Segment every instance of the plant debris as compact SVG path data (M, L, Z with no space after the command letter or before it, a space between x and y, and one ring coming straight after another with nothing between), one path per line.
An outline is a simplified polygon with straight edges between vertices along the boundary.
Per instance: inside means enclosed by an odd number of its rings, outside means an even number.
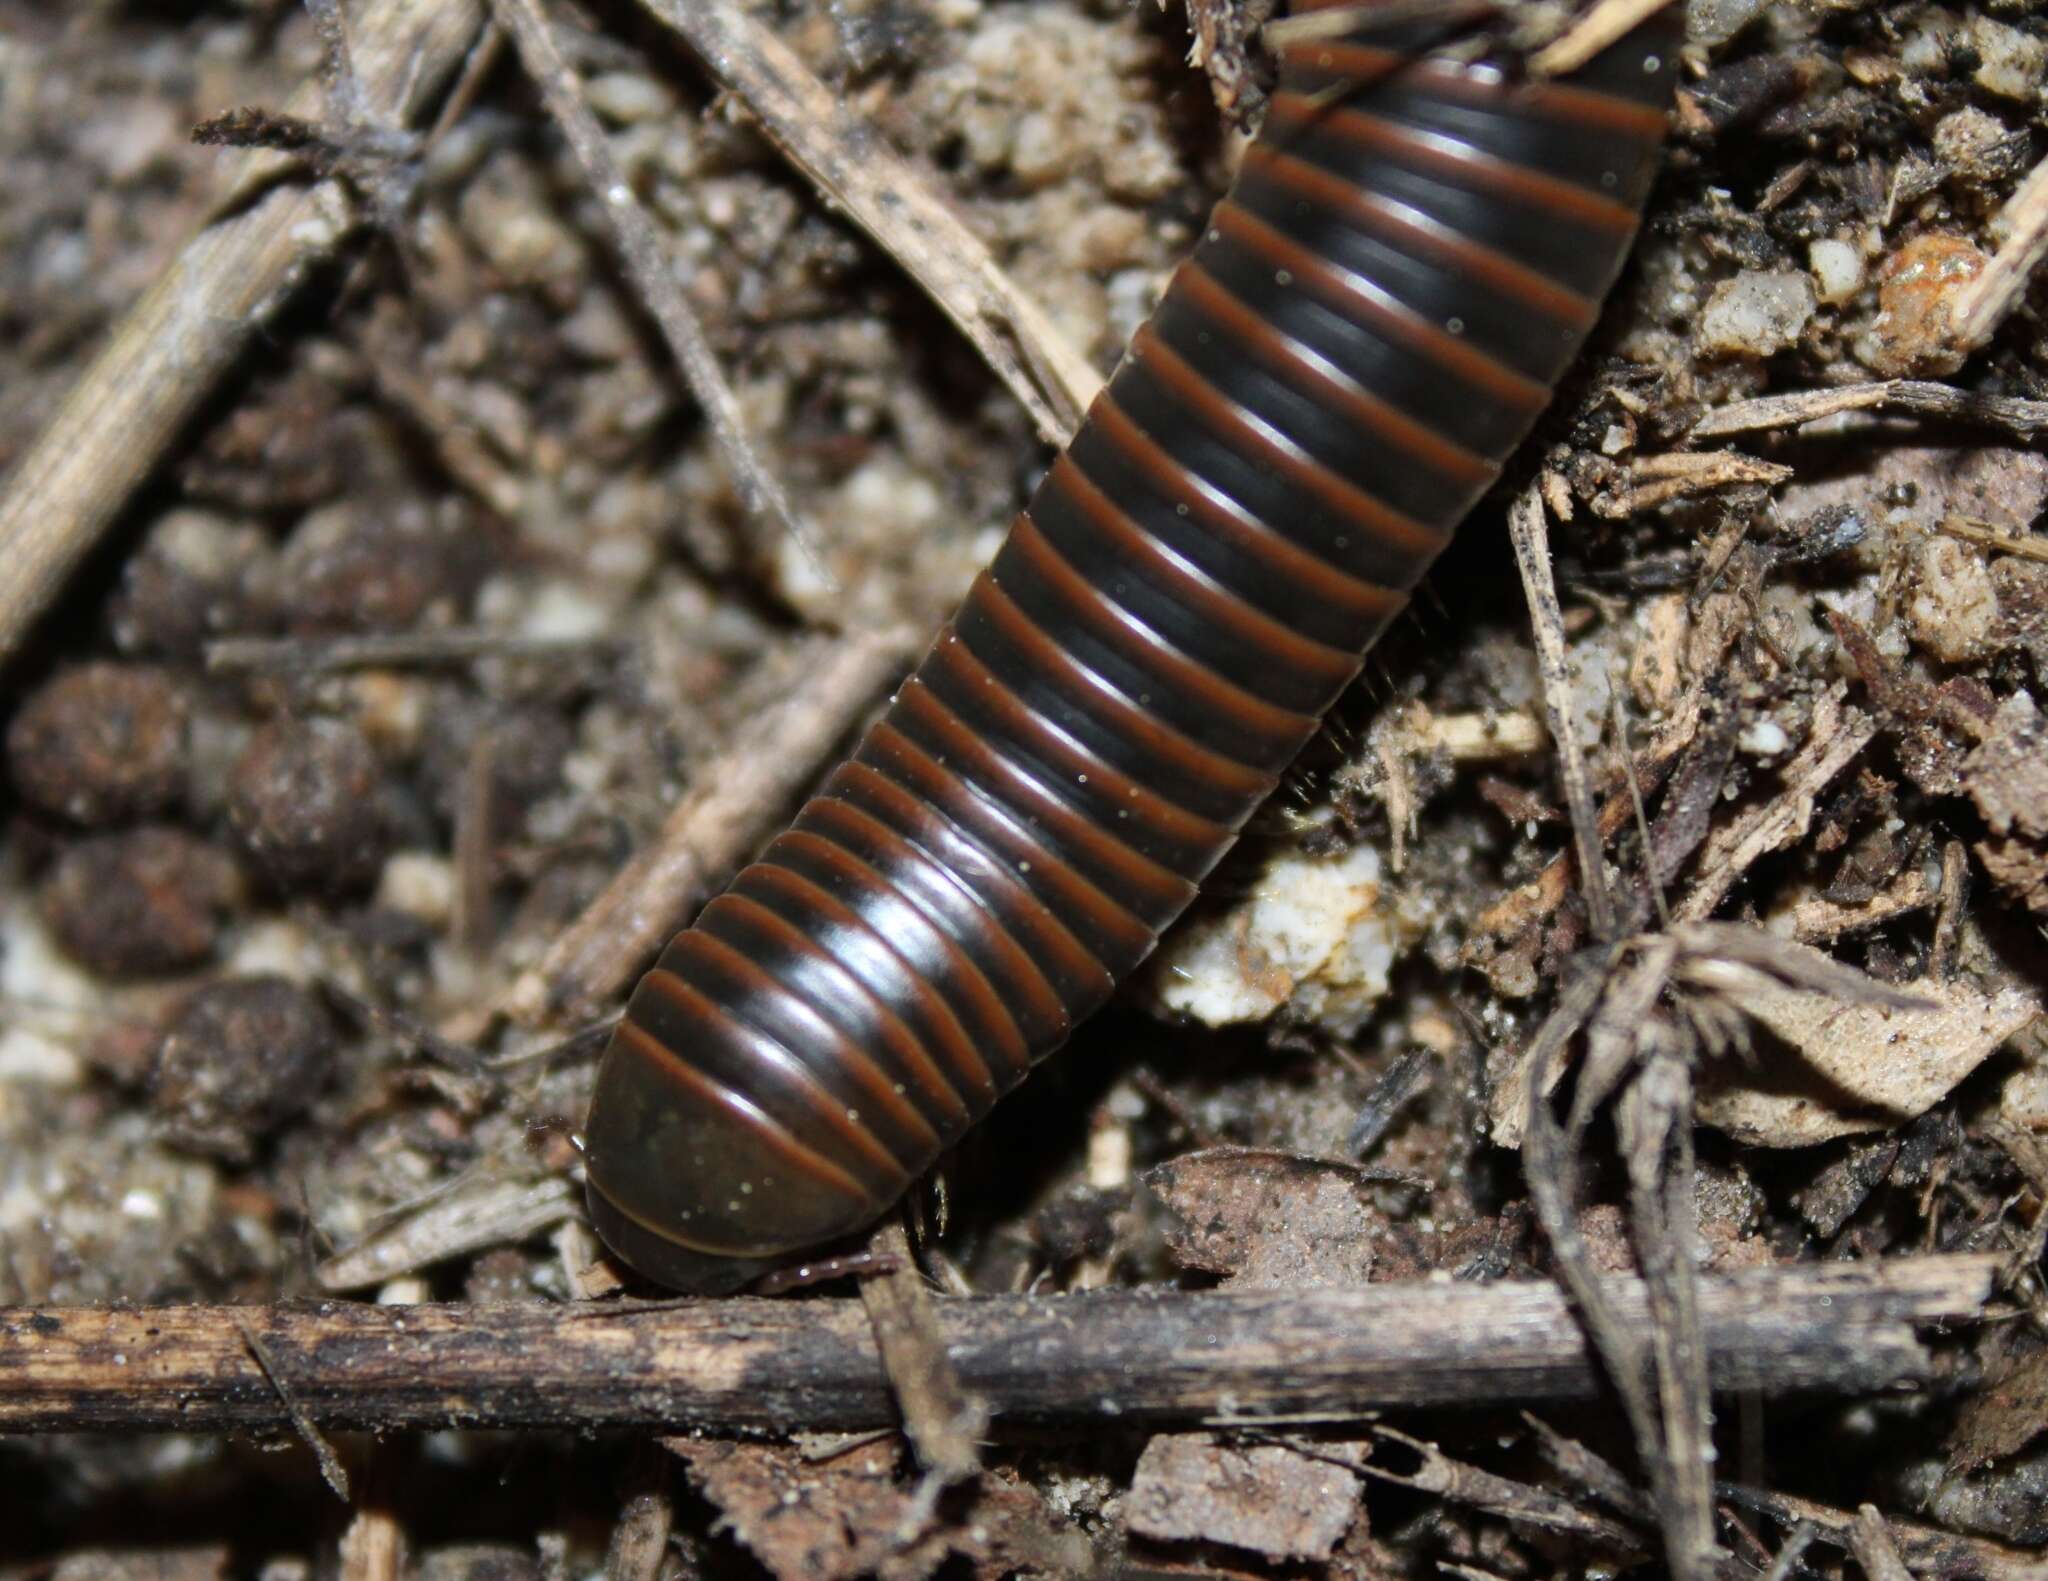
M2025 6L1691 0L1674 139L1635 257L1557 406L1147 973L919 1189L896 1248L785 1294L885 1339L863 1386L902 1429L840 1437L795 1419L753 1438L472 1432L333 1437L269 1311L660 1313L582 1223L575 1140L608 1019L660 941L785 817L959 596L1194 239L1268 88L1260 4L838 0L816 7L678 0L331 0L66 7L0 0L0 658L0 1299L18 1319L95 1303L231 1309L233 1364L282 1438L269 1455L218 1436L10 1438L1 1448L0 1580L470 1581L1044 1574L1539 1578L1666 1562L1680 1575L2025 1574L2048 1536L2042 1409L2048 1190L2048 352L2034 270L2048 244L2048 25ZM1183 1335L1171 1382L1204 1408L1162 1420L1106 1374L1082 1427L991 1416L962 1373L1043 1395L1032 1343L994 1359L944 1344L949 1300L974 1293L1050 1323L1081 1292L1167 1334L1159 1296L1233 1304L1475 1287L1508 1302L1537 1278L1566 1284L1611 1392L1571 1413L1528 1419L1491 1400L1348 1415L1333 1383L1304 1423L1199 1393L1208 1332ZM1799 1311L1800 1377L1915 1378L1866 1400L1714 1394L1728 1292L1749 1276L1873 1277L1902 1313L1926 1253L2001 1271L1996 1320L1920 1334ZM1641 0L1452 9L1547 73L1629 24Z

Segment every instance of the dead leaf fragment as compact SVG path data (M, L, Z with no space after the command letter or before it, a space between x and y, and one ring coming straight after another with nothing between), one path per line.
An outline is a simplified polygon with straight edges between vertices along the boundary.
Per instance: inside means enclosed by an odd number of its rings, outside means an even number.
M1758 977L1742 985L1720 985L1723 996L1787 1047L1758 1046L1752 1059L1726 1059L1702 1073L1699 1119L1753 1146L1796 1147L1897 1125L1930 1109L1996 1049L2042 1015L2040 993L2014 985L1989 995L1966 983L1923 979L1898 986L1902 992L1934 1002L1932 1010L1907 1010L1883 1003L1844 1003L1839 995Z
M2048 1430L2048 1349L2036 1349L2017 1360L1998 1378L1967 1399L1950 1438L1950 1472L1968 1473L2018 1452Z
M1060 1575L1089 1573L1094 1558L1087 1539L1060 1520L1033 1491L990 1474L980 1479L966 1505L926 1524L919 1516L916 1482L901 1478L901 1444L894 1436L862 1444L826 1461L811 1461L796 1446L671 1439L665 1445L683 1461L692 1482L721 1513L722 1523L775 1576L786 1581L848 1581L873 1574L887 1581L922 1581L956 1557L966 1562L956 1573L992 1580L1021 1571Z
M1233 1445L1211 1433L1156 1435L1142 1452L1125 1507L1131 1532L1160 1541L1205 1541L1249 1550L1274 1559L1326 1560L1360 1515L1361 1495L1357 1478L1347 1470L1278 1444Z

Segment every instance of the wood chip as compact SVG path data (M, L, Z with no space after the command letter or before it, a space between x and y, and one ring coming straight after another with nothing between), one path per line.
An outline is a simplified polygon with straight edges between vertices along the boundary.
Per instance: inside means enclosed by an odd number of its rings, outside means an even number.
M2048 1431L2048 1347L2021 1354L2016 1360L2007 1358L2002 1368L1987 1379L1983 1388L1966 1399L1950 1437L1949 1472L1966 1474L2021 1450Z
M1562 75L1575 70L1634 30L1642 22L1664 8L1671 0L1601 0L1564 34L1531 56L1528 69L1540 76Z
M1711 835L1701 856L1694 885L1673 911L1680 920L1703 920L1714 913L1749 867L1765 855L1784 848L1807 834L1820 793L1859 755L1876 733L1876 720L1846 705L1846 684L1837 682L1817 703L1806 742L1782 772L1782 788L1770 800Z

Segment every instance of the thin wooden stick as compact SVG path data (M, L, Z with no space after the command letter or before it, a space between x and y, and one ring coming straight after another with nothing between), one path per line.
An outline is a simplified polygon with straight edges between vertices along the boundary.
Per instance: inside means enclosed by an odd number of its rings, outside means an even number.
M857 1300L386 1306L340 1303L245 1307L0 1309L0 1432L291 1430L295 1411L325 1429L612 1427L857 1430L896 1425L898 1414L867 1312ZM1355 1421L1378 1408L1590 1399L1599 1389L1584 1337L1562 1293L1545 1282L1417 1282L1309 1291L1100 1291L1058 1298L1003 1296L935 1301L933 1318L963 1385L987 1402L997 1422L1066 1426L1175 1420L1220 1423ZM1973 1256L1787 1266L1702 1279L1699 1310L1716 1389L1850 1393L1892 1388L1930 1368L1914 1326L1978 1317L1992 1293L1997 1257ZM1607 1288L1624 1321L1648 1322L1642 1282L1617 1279ZM252 1333L269 1359L269 1374L251 1352Z
M1540 489L1533 484L1509 506L1509 528L1531 618L1548 721L1556 750L1580 861L1581 889L1593 938L1606 943L1614 936L1614 916L1585 756L1571 720L1572 696L1562 617L1550 560L1546 520Z
M1572 72L1634 30L1640 23L1665 8L1672 0L1600 0L1565 33L1530 57L1529 70L1538 76L1555 76Z
M290 181L291 161L264 151L245 156L230 186L230 198L115 327L105 348L69 391L0 494L0 660L10 654L254 335L359 224L359 210L340 181ZM428 108L474 42L483 19L480 0L366 0L350 14L351 60L364 98L392 124L408 123ZM317 117L326 103L324 86L314 80L293 97L287 112Z
M815 546L774 474L764 465L749 436L739 402L720 367L709 340L683 292L676 261L624 174L575 74L561 54L538 0L489 0L496 20L511 36L522 63L577 159L611 230L618 254L639 296L656 321L684 379L707 421L745 513L786 530L822 572Z
M648 12L678 33L760 121L764 131L792 163L919 282L1028 411L1045 443L1064 445L1103 380L1030 296L1017 285L914 167L885 147L874 128L849 111L844 98L815 77L775 34L727 0L640 0Z
M1937 531L1979 547L2040 563L2048 563L2048 537L2006 534L1979 523L1951 517L1937 523Z
M970 1479L981 1469L977 1441L988 1425L984 1403L964 1389L946 1351L937 1320L937 1302L916 1265L902 1224L891 1222L874 1234L871 1251L894 1262L890 1271L862 1281L861 1298L873 1328L877 1346L902 1410L905 1431L935 1489Z
M328 638L230 637L208 643L203 652L208 671L217 674L321 674L368 668L398 668L466 665L482 659L565 661L613 659L627 644L614 637L541 637L485 628L449 628L411 632L355 634Z
M695 787L673 809L659 832L512 987L501 1008L516 1020L534 1024L567 1009L579 1012L609 1003L644 967L706 897L710 886L731 874L817 772L819 764L881 691L901 673L915 647L908 631L892 631L816 640L785 703L697 776ZM473 1041L484 1029L465 1025L450 1031L460 1041Z
M2039 1549L2016 1549L1993 1541L1894 1519L1885 1523L1887 1540L1912 1572L1924 1576L1977 1576L1989 1581L2041 1581L2043 1570ZM1778 1520L1791 1528L1786 1547L1819 1540L1853 1552L1859 1512L1841 1510L1789 1495L1720 1482L1716 1497L1733 1508Z
M1982 273L1958 292L1952 311L1955 344L1967 351L1982 347L2023 297L2044 256L2048 256L2048 159L2036 165L1998 217L2008 237Z
M1982 394L1931 381L1890 380L1753 398L1711 410L1694 426L1689 437L1695 441L1753 431L1795 427L1846 412L1878 410L1951 419L1996 428L2024 441L2048 429L2048 401Z

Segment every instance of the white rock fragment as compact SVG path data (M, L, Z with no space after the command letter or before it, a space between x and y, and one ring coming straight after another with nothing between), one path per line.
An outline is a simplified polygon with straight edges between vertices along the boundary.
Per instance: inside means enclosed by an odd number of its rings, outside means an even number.
M1743 728L1737 739L1737 747L1746 754L1767 760L1782 756L1790 747L1790 738L1782 725L1772 717L1764 716L1750 720Z
M1919 647L1943 663L1963 663L1986 656L1997 649L2002 628L1995 584L1982 551L1944 535L1932 534L1923 539L1916 557L1917 585L1906 609Z
M1708 355L1766 358L1794 346L1816 308L1817 298L1814 281L1804 271L1746 271L1716 286L1700 316L1697 334L1699 350Z
M15 1026L0 1032L0 1083L33 1083L49 1087L74 1088L85 1079L85 1064L73 1050L29 1027Z
M2002 1118L2014 1125L2035 1133L2048 1133L2048 1061L2044 1061L2037 1052L2036 1057L2021 1064L2006 1080L2001 1088L1999 1111Z
M444 926L453 915L455 890L453 865L439 853L415 850L395 852L383 865L374 900L379 907L407 913L435 927Z
M619 125L666 120L678 113L674 96L666 86L655 79L637 72L607 72L596 74L586 80L584 90L587 101L598 114Z
M235 937L223 967L224 976L253 976L273 974L303 985L317 981L332 969L322 941L291 919L259 919L248 922Z
M1390 906L1381 884L1383 858L1376 848L1360 845L1333 859L1292 851L1275 857L1248 899L1224 912L1199 919L1169 939L1151 973L1154 996L1165 1009L1211 1026L1260 1021L1286 1006L1341 1036L1357 1029L1387 991L1390 968L1412 937L1412 929Z
M2031 102L2041 98L2044 82L2048 82L2048 42L1979 13L1969 18L1969 40L1979 61L1972 79L1987 92L2018 101Z
M1816 284L1819 302L1831 306L1840 306L1852 300L1861 289L1866 277L1865 262L1861 250L1849 241L1832 238L1823 238L1810 243L1808 251L1809 265Z

